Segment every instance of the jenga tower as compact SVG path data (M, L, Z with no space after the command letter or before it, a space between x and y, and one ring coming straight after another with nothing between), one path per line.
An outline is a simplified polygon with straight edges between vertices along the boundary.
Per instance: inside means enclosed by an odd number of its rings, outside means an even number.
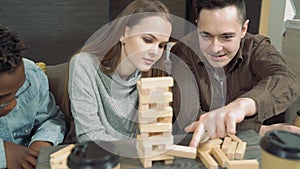
M163 161L167 164L173 163L174 156L167 155L167 150L171 149L173 145L172 127L172 123L173 109L169 105L172 100L172 95L171 88L173 85L173 77L157 77L155 78L142 78L137 84L138 89L139 93L139 106L138 115L139 123L140 135L137 136L137 142L136 146L138 155L142 163L145 168L152 166L152 161Z

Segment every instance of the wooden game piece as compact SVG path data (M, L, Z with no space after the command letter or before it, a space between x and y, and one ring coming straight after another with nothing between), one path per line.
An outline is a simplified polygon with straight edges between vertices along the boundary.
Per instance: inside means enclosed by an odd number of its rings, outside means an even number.
M242 140L235 135L231 134L228 134L228 135L233 141L238 142L242 142Z
M172 145L170 149L166 154L171 156L182 157L187 158L196 159L197 149L193 147L184 146L178 145Z
M50 158L53 158L58 156L63 155L66 153L70 153L71 151L75 146L74 144L71 144L67 146L62 149L60 149L60 150L55 152L50 155Z
M226 164L227 169L259 169L259 164L257 160L253 159L254 160L236 160L228 161Z
M233 160L235 156L235 152L237 147L237 142L232 141L230 144L226 153L227 157L231 160Z
M225 137L221 148L224 153L226 154L230 144L231 144L231 138L229 137Z
M50 164L59 164L66 163L67 157L70 155L71 151L75 146L74 144L71 144L67 146L60 150L55 152L50 155Z
M198 150L199 157L202 162L206 167L208 169L218 169L218 165L216 161L210 156L209 152L205 151L200 151Z
M140 124L139 127L141 132L165 132L172 131L172 124L162 123L159 123L155 124Z
M152 119L160 117L172 117L173 115L173 111L172 107L168 106L162 111L159 111L151 109L144 111L140 111L139 114L139 118L144 119Z
M140 81L141 89L153 88L168 87L173 86L173 78L171 77L152 77L150 78L142 78Z
M228 162L229 160L227 156L226 156L222 150L218 147L213 147L211 151L212 156L213 155L220 165L220 166L225 167L227 161Z
M163 95L154 96L152 95L148 96L150 95L140 95L139 98L139 102L142 104L160 103L172 102L173 96L171 92L165 92L167 93L163 93Z
M144 167L145 168L153 167L152 166L152 162L157 161L165 161L166 163L173 164L170 162L173 162L174 158L174 157L163 154L150 157L144 158L143 159L143 155L138 153L139 158L140 156L140 160Z
M246 142L239 142L235 153L235 159L239 159L239 160L243 159L246 149Z
M203 143L200 143L197 148L198 149L203 150L207 149L205 150L209 150L214 147L220 147L220 145L221 145L223 141L221 139L217 138L216 139L212 139L207 141Z

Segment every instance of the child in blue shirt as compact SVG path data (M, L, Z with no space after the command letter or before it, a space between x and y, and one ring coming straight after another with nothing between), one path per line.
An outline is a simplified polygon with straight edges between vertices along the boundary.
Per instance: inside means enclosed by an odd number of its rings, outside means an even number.
M66 129L63 114L56 105L53 95L49 92L49 88L47 76L44 73L35 63L27 59L23 58L21 52L25 49L25 45L20 41L17 35L4 26L0 25L0 168L35 168L39 151L42 146L52 146L63 142L64 134Z

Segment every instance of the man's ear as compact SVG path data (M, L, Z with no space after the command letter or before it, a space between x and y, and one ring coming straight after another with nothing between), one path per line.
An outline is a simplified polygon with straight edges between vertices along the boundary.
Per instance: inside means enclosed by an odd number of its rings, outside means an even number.
M246 35L248 28L249 23L249 19L248 19L243 23L242 30L242 37L240 38L242 38Z

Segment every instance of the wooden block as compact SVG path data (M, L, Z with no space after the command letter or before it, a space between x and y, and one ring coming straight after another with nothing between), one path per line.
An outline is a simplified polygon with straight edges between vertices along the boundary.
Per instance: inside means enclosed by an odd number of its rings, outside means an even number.
M230 144L226 153L227 157L231 160L233 160L235 156L235 152L237 147L237 142L232 141Z
M220 166L225 167L227 161L228 162L229 160L222 150L218 147L213 147L211 151L212 156L213 155L220 165Z
M221 145L223 141L221 139L217 138L216 139L212 139L207 141L208 142L200 143L197 148L199 150L209 150L210 152L211 148L216 147L220 147L220 145Z
M146 111L140 111L138 114L139 118L144 119L158 118L161 117L173 117L173 111L172 107L168 106L163 110L162 111L158 111L154 109L149 109Z
M254 159L255 160L238 160L228 161L226 164L227 169L259 169L259 165L258 161Z
M172 131L172 124L160 123L156 123L158 124L141 124L139 125L140 131L141 132L165 132Z
M154 156L152 157L147 158L143 158L140 154L139 150L138 152L138 157L139 157L142 164L143 164L144 168L147 168L152 167L152 162L155 161L168 161L172 160L173 163L174 157L163 154Z
M62 155L66 153L70 153L71 151L75 146L75 144L71 144L67 146L62 149L59 150L55 152L50 155L50 158L56 157Z
M231 138L229 137L225 137L221 148L224 153L226 154L230 144L231 144Z
M173 86L173 78L171 77L153 77L149 78L141 78L140 81L141 89L153 88L164 87L169 87Z
M164 160L164 164L166 165L173 164L173 160Z
M142 143L142 144L151 145L163 144L172 145L169 147L170 149L173 144L173 136L171 135L167 136L161 135L157 135L159 136L153 136L146 138L139 138L136 140Z
M50 157L50 164L62 164L66 163L67 159L70 154L70 152L67 152L67 153L56 156Z
M169 151L166 152L166 154L171 156L182 157L187 158L196 159L197 149L195 147L191 147L178 145L172 145Z
M158 123L168 123L172 124L172 117L159 117L157 120Z
M138 108L138 112L148 111L150 107L149 108L149 104L140 104Z
M246 149L246 142L239 142L235 153L235 159L239 159L239 160L243 159Z
M139 95L139 103L142 104L160 103L165 103L172 102L173 98L173 96L172 92L167 92L163 93L160 97L160 94L158 97L154 97L151 95Z
M209 152L205 151L198 151L199 155L199 157L202 162L206 167L208 169L218 169L218 165L216 161L210 156Z
M63 164L53 164L52 166L51 164L51 169L69 169L69 167L65 164L61 165Z
M238 142L242 142L242 140L235 135L229 134L228 135L233 141Z

